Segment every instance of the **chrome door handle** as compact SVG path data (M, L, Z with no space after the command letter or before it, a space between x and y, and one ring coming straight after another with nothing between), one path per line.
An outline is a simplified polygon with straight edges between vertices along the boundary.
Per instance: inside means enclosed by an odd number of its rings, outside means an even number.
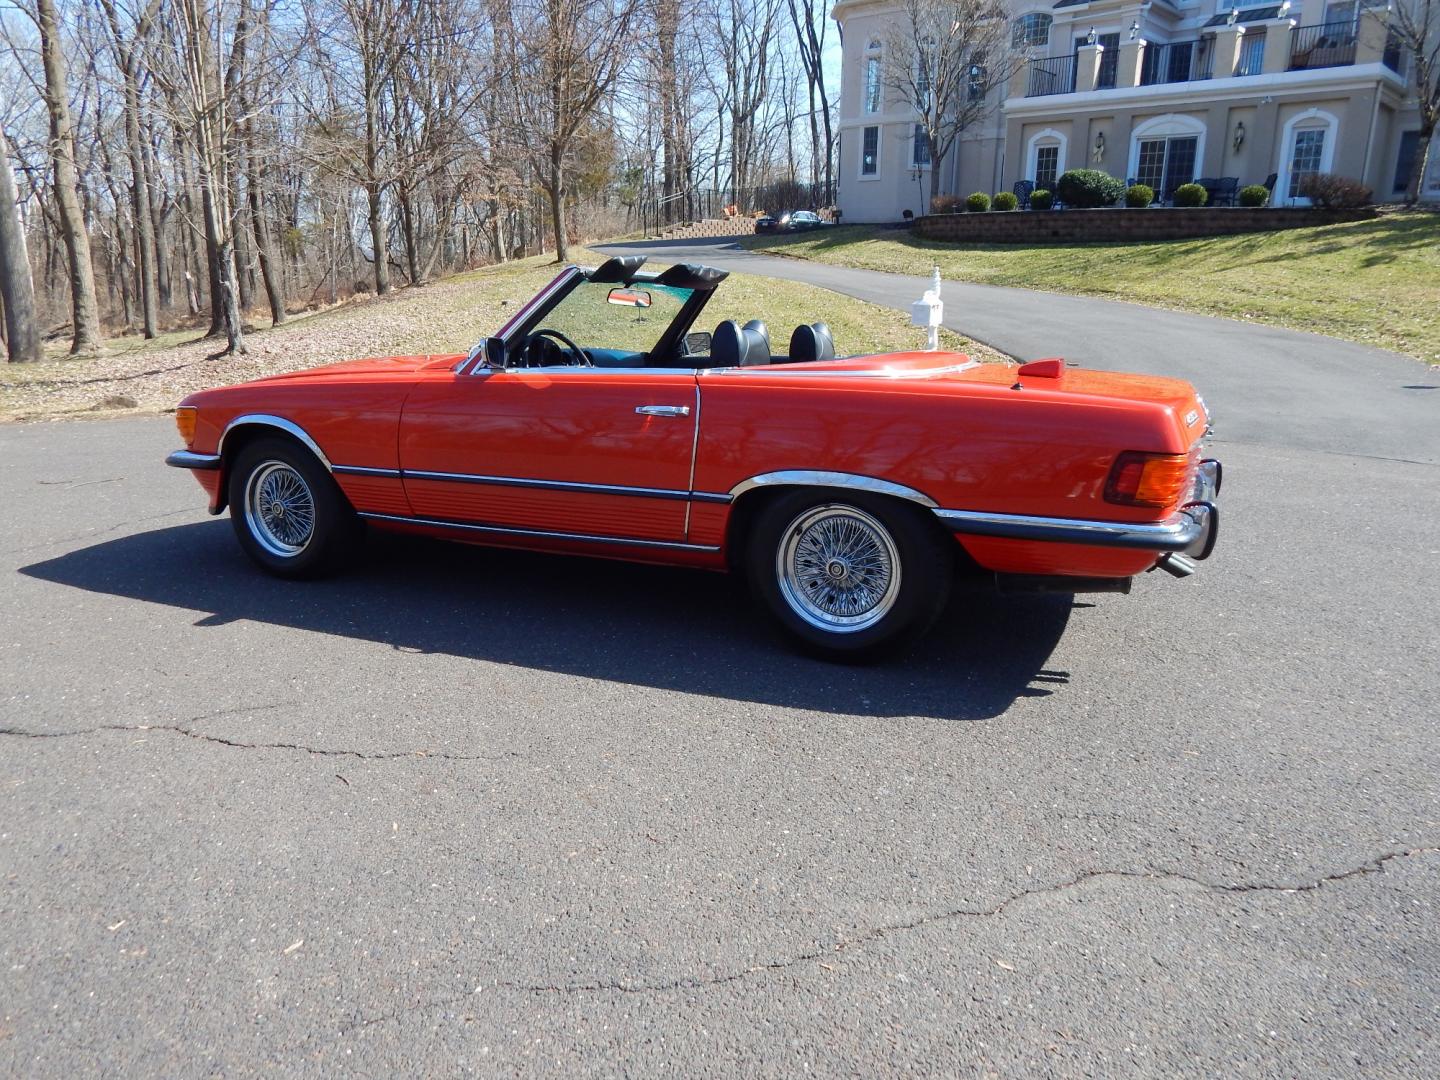
M687 417L691 411L690 406L670 405L643 405L636 407L635 412L640 415L674 417Z

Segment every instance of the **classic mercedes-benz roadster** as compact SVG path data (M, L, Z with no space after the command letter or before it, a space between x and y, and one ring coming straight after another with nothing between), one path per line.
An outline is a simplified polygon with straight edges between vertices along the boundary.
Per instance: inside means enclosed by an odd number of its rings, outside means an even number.
M956 573L988 574L1002 589L1127 593L1132 576L1156 568L1187 577L1215 546L1221 466L1201 453L1210 418L1191 385L1173 379L1081 370L1053 358L1020 365L980 364L959 353L909 352L840 358L824 323L799 324L778 353L764 324L723 321L711 332L692 332L725 272L687 264L647 273L640 257L625 257L592 270L568 267L496 332L465 354L352 361L202 392L184 399L175 418L186 447L166 459L197 477L215 514L228 507L240 545L261 568L283 577L309 577L334 569L356 547L364 524L473 542L744 572L760 602L802 646L839 658L868 655L921 634L942 613Z

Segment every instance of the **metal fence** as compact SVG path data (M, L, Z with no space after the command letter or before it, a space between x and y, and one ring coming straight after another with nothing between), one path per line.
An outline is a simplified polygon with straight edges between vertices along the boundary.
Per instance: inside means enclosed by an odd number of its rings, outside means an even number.
M1351 22L1335 22L1318 25L1299 27L1292 32L1290 70L1301 70L1350 65L1355 62L1356 50L1356 28Z
M1026 96L1029 97L1074 93L1076 88L1076 55L1030 60Z
M1213 52L1207 39L1194 39L1148 47L1145 51L1140 76L1140 85L1153 85L1185 82L1212 78L1213 71Z

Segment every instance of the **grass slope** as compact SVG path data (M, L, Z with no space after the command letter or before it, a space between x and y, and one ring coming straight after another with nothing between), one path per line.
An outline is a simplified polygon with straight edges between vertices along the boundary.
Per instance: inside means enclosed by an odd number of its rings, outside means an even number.
M1392 212L1370 221L1267 233L1162 242L1046 245L961 245L922 240L899 231L866 227L843 227L797 237L756 237L745 241L746 247L851 267L923 275L937 264L948 279L1091 295L1306 330L1383 347L1440 364L1440 213Z
M0 420L23 420L167 411L191 391L357 357L462 352L499 325L558 272L554 264L540 258L465 273L421 288L402 290L385 298L368 298L293 319L282 326L247 334L249 355L216 360L206 359L219 345L199 338L195 330L170 333L153 342L131 337L112 340L100 357L72 359L57 355L41 363L0 366ZM909 326L907 315L806 285L737 274L723 284L702 315L701 329L710 329L723 318L766 320L777 349L783 349L795 324L819 320L829 322L841 353L857 354L923 346L923 333ZM979 359L999 359L1001 355L946 331L942 346L972 353Z

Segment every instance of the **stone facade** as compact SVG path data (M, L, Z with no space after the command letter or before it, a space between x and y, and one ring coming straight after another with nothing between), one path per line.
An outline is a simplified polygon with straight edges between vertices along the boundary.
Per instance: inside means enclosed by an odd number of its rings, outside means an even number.
M890 0L841 0L833 11L843 30L839 207L846 222L885 222L928 210L930 167L941 170L941 192L1006 191L1023 179L1043 186L1068 168L1088 167L1148 183L1165 198L1181 183L1202 177L1236 177L1241 186L1274 180L1274 206L1304 205L1297 180L1307 172L1331 172L1363 180L1381 202L1403 198L1403 165L1415 151L1419 125L1408 61L1389 41L1386 10L1350 0L1303 0L1298 4L1242 8L1233 20L1228 0L1007 0L1016 18L1027 20L1033 42L1004 92L994 93L993 107L944 162L916 166L913 142L914 115L893 92L867 93L867 80L897 18ZM1440 200L1440 152L1435 147L1421 197Z

